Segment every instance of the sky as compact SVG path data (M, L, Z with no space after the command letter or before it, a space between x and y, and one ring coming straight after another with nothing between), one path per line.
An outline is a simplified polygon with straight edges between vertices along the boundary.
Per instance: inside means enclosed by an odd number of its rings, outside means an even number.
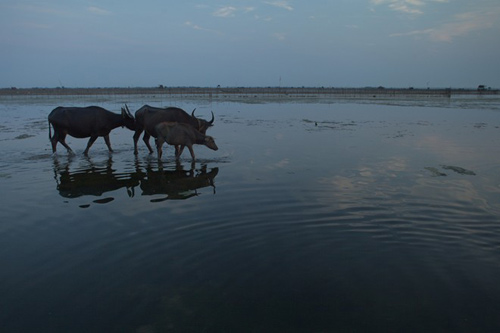
M479 85L500 89L500 0L217 0L213 1L133 0L126 1L110 0L0 0L0 88L61 87L152 87L156 86L247 87L356 87L475 88Z

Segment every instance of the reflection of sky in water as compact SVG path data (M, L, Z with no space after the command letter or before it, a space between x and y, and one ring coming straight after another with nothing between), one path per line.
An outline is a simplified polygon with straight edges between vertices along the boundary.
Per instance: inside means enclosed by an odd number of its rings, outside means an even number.
M137 158L133 153L132 132L121 128L111 133L111 143L116 152L110 157L102 139L97 140L87 159L81 156L87 140L68 138L68 142L78 155L69 158L63 150L55 160L51 156L46 116L57 103L0 105L0 114L6 117L0 136L0 184L4 192L0 229L0 243L14 259L0 251L0 275L12 313L28 308L39 328L47 325L48 310L65 314L59 317L61 327L72 327L77 318L87 318L90 307L106 321L110 312L124 324L128 319L116 311L116 299L139 327L167 327L174 322L220 325L229 321L236 327L248 316L267 327L277 323L316 323L314 332L356 327L359 318L382 327L404 327L424 310L434 322L459 327L471 314L486 313L484 323L496 322L500 293L498 286L498 234L500 230L499 127L498 110L476 109L411 105L290 103L252 104L179 101L173 104L209 117L211 109L216 114L215 125L207 134L214 136L219 149L216 153L202 146L194 146L198 161L194 173L203 174L201 167L217 171L213 186L202 183L195 195L184 200L164 201L168 181L185 177L185 173L174 177L174 172L191 168L189 156L181 161L181 170L175 164L171 147L162 161L162 173L155 155L149 156L141 139ZM79 295L82 286L91 291L73 300L78 313L67 312L67 295ZM142 195L141 181L160 179L145 190L153 194ZM116 111L126 101L106 101L104 106ZM466 304L446 317L441 314L452 304ZM127 101L132 112L140 107L142 99ZM136 313L138 303L147 305L142 316ZM89 331L101 324L88 319ZM49 296L54 305L50 309L43 305ZM47 286L65 286L56 290Z

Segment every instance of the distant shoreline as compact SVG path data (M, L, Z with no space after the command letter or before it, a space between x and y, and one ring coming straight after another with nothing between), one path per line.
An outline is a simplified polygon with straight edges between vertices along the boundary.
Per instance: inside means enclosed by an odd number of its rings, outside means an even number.
M380 97L384 98L413 97L421 98L432 97L441 97L450 98L454 95L500 95L500 89L458 89L448 88L444 89L430 88L426 89L408 88L386 88L382 87L352 88L274 87L232 87L224 88L218 87L214 88L208 87L160 87L108 88L8 88L0 89L0 96L73 96L128 95L151 95L179 97L198 97L219 99L232 98L236 97L241 98L263 97L296 98L373 98Z

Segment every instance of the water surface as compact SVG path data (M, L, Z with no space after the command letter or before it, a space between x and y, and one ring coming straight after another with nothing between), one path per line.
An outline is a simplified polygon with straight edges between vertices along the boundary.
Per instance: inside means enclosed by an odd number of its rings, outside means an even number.
M231 103L203 101L151 101L130 96L99 100L56 98L1 101L0 172L3 208L0 214L0 326L5 332L327 332L498 331L500 307L500 173L500 132L499 103L495 100L473 100L362 102ZM132 132L118 127L110 136L115 153L110 154L100 137L85 158L82 154L88 140L67 138L76 155L69 156L61 145L53 157L48 137L47 114L58 105L82 106L96 104L117 112L125 102L132 111L146 103L158 106L175 105L209 119L211 109L216 115L215 126L207 133L215 137L219 150L215 152L202 146L194 146L198 160L193 166L186 151L179 162L173 161L173 147L168 147L160 163L140 141L138 156L133 155Z

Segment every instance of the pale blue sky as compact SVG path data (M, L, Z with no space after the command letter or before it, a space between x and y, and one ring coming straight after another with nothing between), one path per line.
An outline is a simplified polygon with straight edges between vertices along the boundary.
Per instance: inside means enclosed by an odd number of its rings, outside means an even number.
M169 1L163 0L120 1L114 0L65 0L0 0L0 87L103 87L168 86L302 86L348 87L381 86L392 87L443 87L474 88L481 84L500 89L500 0L266 0Z

